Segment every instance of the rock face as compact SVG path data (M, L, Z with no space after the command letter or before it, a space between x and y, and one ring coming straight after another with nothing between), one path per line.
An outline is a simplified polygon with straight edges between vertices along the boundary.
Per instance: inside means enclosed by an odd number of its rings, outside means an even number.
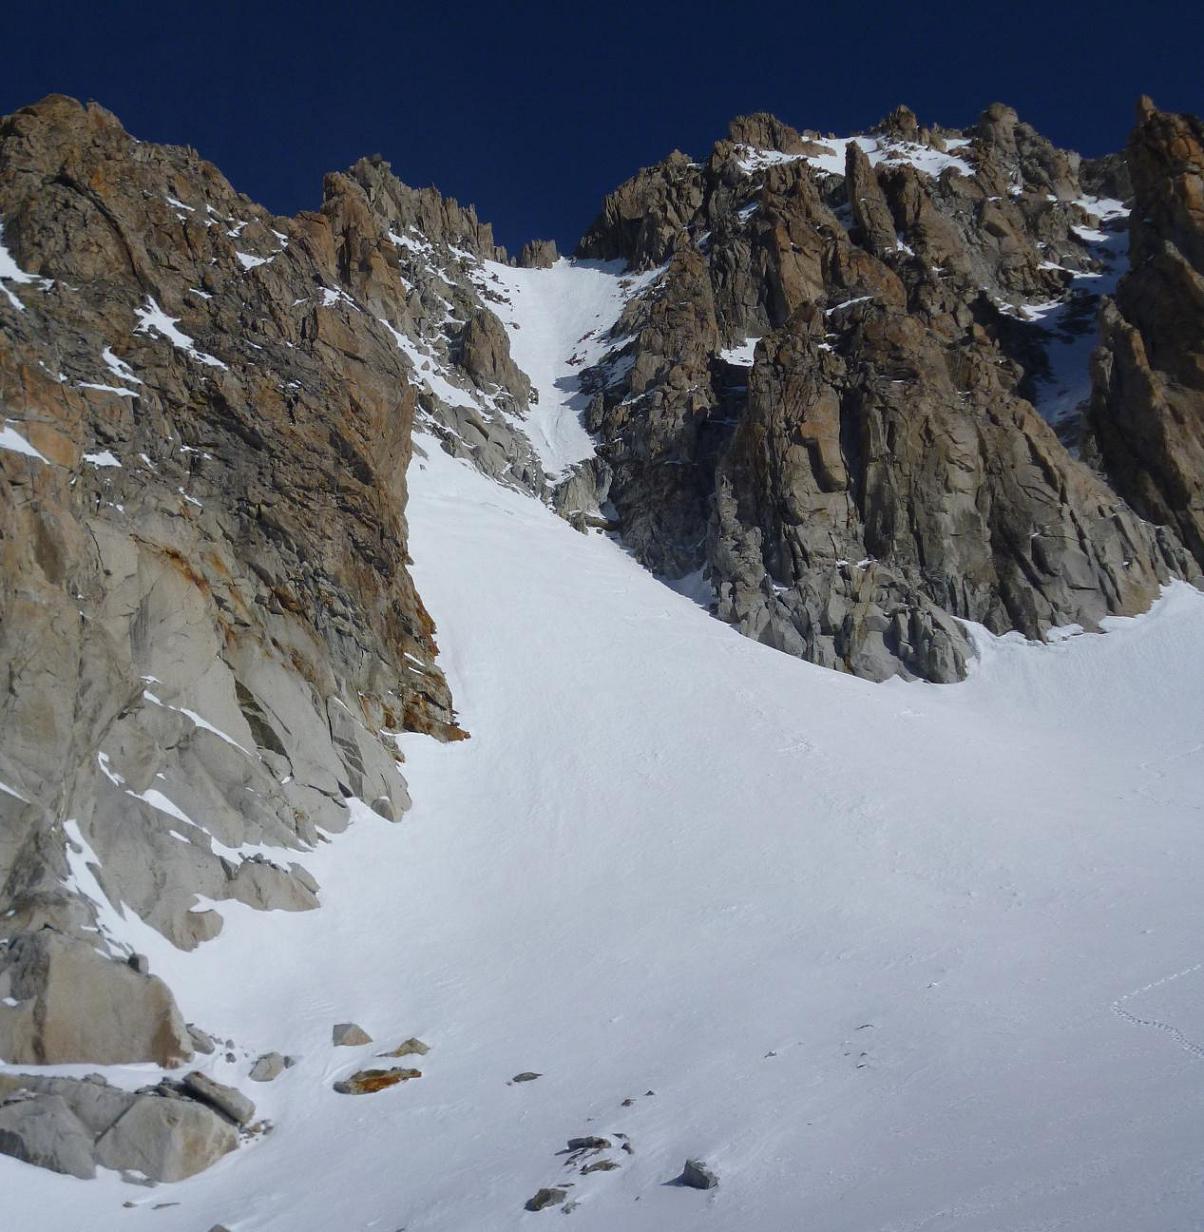
M299 862L320 837L346 828L351 796L393 821L409 806L392 733L408 729L459 738L428 618L406 568L405 480L416 401L409 360L390 331L391 305L409 302L394 243L354 177L331 177L320 212L278 220L241 196L193 151L136 143L104 109L55 96L0 121L0 242L19 275L5 277L0 296L0 396L8 431L27 446L0 451L0 658L7 671L0 715L0 977L0 1053L9 1063L184 1061L193 1047L165 985L115 960L129 956L113 906L134 912L179 947L193 948L221 929L221 914L196 902L234 900L262 910L315 908L320 888ZM398 210L492 251L489 232L449 202L398 190Z
M46 926L35 933L22 933L11 941L4 955L8 965L0 975L0 1055L12 1062L55 1064L84 1060L104 1064L151 1061L171 1068L193 1056L193 1044L169 990L157 977L141 974L120 960L101 955L87 943Z
M48 1095L43 1098L13 1098L0 1103L0 1152L31 1164L84 1179L90 1179L95 1173L94 1139L60 1095Z
M152 1181L179 1181L209 1166L238 1145L237 1122L207 1102L199 1102L189 1087L167 1083L135 1093L112 1087L99 1074L80 1079L0 1074L0 1152L40 1166L83 1178L93 1177L97 1165L119 1171L139 1172ZM209 1094L216 1088L226 1102L251 1103L231 1089L206 1079Z
M555 264L560 255L555 240L533 240L524 245L520 252L518 263L521 268L548 268Z
M170 1181L182 1180L208 1167L237 1146L237 1133L229 1123L204 1105L186 1100L148 1097L135 1100L131 1106L96 1142L96 1158L99 1165L118 1170L138 1171L153 1180Z
M1079 156L1057 149L998 103L965 133L924 127L903 107L856 141L801 134L768 116L739 117L703 164L675 155L617 189L581 242L579 256L623 260L660 273L626 311L615 332L628 338L625 373L598 373L586 422L600 440L593 472L614 510L617 530L645 565L673 579L701 572L715 592L715 611L747 634L790 653L876 680L896 674L946 682L963 676L970 646L961 619L1040 638L1051 626L1076 623L1092 630L1106 614L1144 611L1167 579L1196 572L1168 515L1144 522L1105 480L1066 450L1080 427L1072 398L1052 428L1030 402L1057 384L1050 355L1083 330L1090 303L1074 284L1074 271L1107 272L1103 227L1125 209L1086 195ZM1029 318L1057 303L1057 335ZM1116 168L1100 167L1093 182L1118 182Z
M1135 196L1130 221L1131 268L1121 281L1114 302L1105 306L1101 321L1102 343L1095 357L1090 423L1100 457L1122 495L1148 520L1174 526L1199 566L1204 569L1204 126L1196 117L1163 113L1145 98L1138 107L1138 122L1127 147L1127 165Z

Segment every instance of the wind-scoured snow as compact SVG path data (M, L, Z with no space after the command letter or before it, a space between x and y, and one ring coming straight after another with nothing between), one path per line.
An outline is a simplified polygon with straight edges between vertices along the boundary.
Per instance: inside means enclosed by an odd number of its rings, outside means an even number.
M1198 894L1204 878L1204 595L1178 584L1144 617L1042 645L979 634L980 660L962 685L873 684L802 663L744 638L653 578L605 536L581 536L532 498L497 486L426 439L410 470L409 520L417 586L437 623L442 660L470 741L443 745L414 734L401 738L414 809L393 826L354 801L351 829L303 858L322 886L320 911L265 914L222 902L223 934L186 955L102 897L80 829L68 824L71 875L103 905L102 925L172 983L187 1019L235 1042L235 1059L198 1058L220 1081L238 1081L276 1128L191 1181L147 1190L107 1173L83 1183L0 1158L6 1221L45 1232L105 1227L190 1232L220 1223L242 1232L500 1232L562 1225L558 1211L524 1212L536 1189L569 1181L576 1232L771 1232L800 1227L836 1232L1179 1232L1199 1224L1204 1104L1204 948ZM420 1078L372 1096L338 1096L331 1084L413 1034L430 1044ZM608 1136L618 1169L582 1175L563 1155L567 1138ZM245 1081L255 1056L273 1048L300 1060L270 1085ZM672 1185L687 1156L703 1159L721 1179L708 1194ZM376 1040L363 1048L332 1048L332 1024L358 1021ZM154 1080L153 1066L109 1069L131 1088Z
M502 291L508 303L490 305L506 326L513 360L528 377L538 394L525 423L525 430L546 472L553 480L594 453L595 443L582 422L588 399L581 389L581 373L602 360L617 344L610 334L626 303L660 275L660 269L636 275L626 273L624 263L561 259L549 269L523 269L489 261L482 262L483 286Z

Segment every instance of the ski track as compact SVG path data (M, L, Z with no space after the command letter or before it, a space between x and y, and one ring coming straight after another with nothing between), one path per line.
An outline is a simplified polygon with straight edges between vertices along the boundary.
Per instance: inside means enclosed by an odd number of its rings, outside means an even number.
M1187 976L1204 970L1204 963L1198 963L1192 966L1156 980L1118 998L1112 1005L1112 1011L1123 1019L1135 1025L1158 1030L1168 1034L1183 1050L1200 1059L1204 1059L1204 1047L1191 1040L1172 1024L1156 1019L1139 1017L1123 1007L1125 1002Z

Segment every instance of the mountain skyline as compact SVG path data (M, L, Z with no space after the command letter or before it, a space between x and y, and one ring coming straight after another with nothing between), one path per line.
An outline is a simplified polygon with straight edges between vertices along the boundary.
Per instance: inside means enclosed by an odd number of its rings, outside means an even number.
M748 13L730 4L648 4L635 16L604 10L564 13L547 4L526 5L519 18L499 22L496 7L475 2L440 11L370 2L344 8L334 24L327 9L262 4L246 9L225 1L206 6L203 21L182 5L157 6L152 22L138 6L46 5L11 11L4 20L12 54L0 84L0 115L54 92L97 100L141 140L190 145L222 169L236 188L280 215L318 207L323 175L379 152L408 185L433 186L476 209L512 253L532 238L550 237L568 251L589 224L603 196L640 166L654 164L676 148L701 158L735 115L769 110L797 128L839 133L864 130L902 103L926 122L962 128L994 101L1005 102L1058 145L1093 157L1120 149L1131 125L1133 103L1145 92L1170 111L1204 111L1192 40L1175 36L1182 9L1162 2L1143 8L1142 38L1126 38L1106 5L1010 5L1005 32L995 12L929 4L900 21L892 6L876 2L838 13L773 2Z

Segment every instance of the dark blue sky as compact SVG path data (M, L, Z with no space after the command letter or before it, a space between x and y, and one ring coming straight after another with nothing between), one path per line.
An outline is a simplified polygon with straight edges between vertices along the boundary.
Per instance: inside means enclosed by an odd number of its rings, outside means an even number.
M848 131L871 124L898 102L908 102L924 120L964 125L993 99L1006 100L1055 141L1092 155L1122 146L1138 94L1149 91L1163 108L1204 111L1204 78L1199 70L1204 22L1197 3L1016 2L907 4L853 3L514 3L275 3L14 0L0 9L0 114L55 91L105 103L142 139L193 145L221 168L235 186L281 214L318 205L323 173L379 151L402 179L472 201L512 249L536 234L571 244L592 218L605 191L675 147L702 156L735 113L769 109L799 128Z

